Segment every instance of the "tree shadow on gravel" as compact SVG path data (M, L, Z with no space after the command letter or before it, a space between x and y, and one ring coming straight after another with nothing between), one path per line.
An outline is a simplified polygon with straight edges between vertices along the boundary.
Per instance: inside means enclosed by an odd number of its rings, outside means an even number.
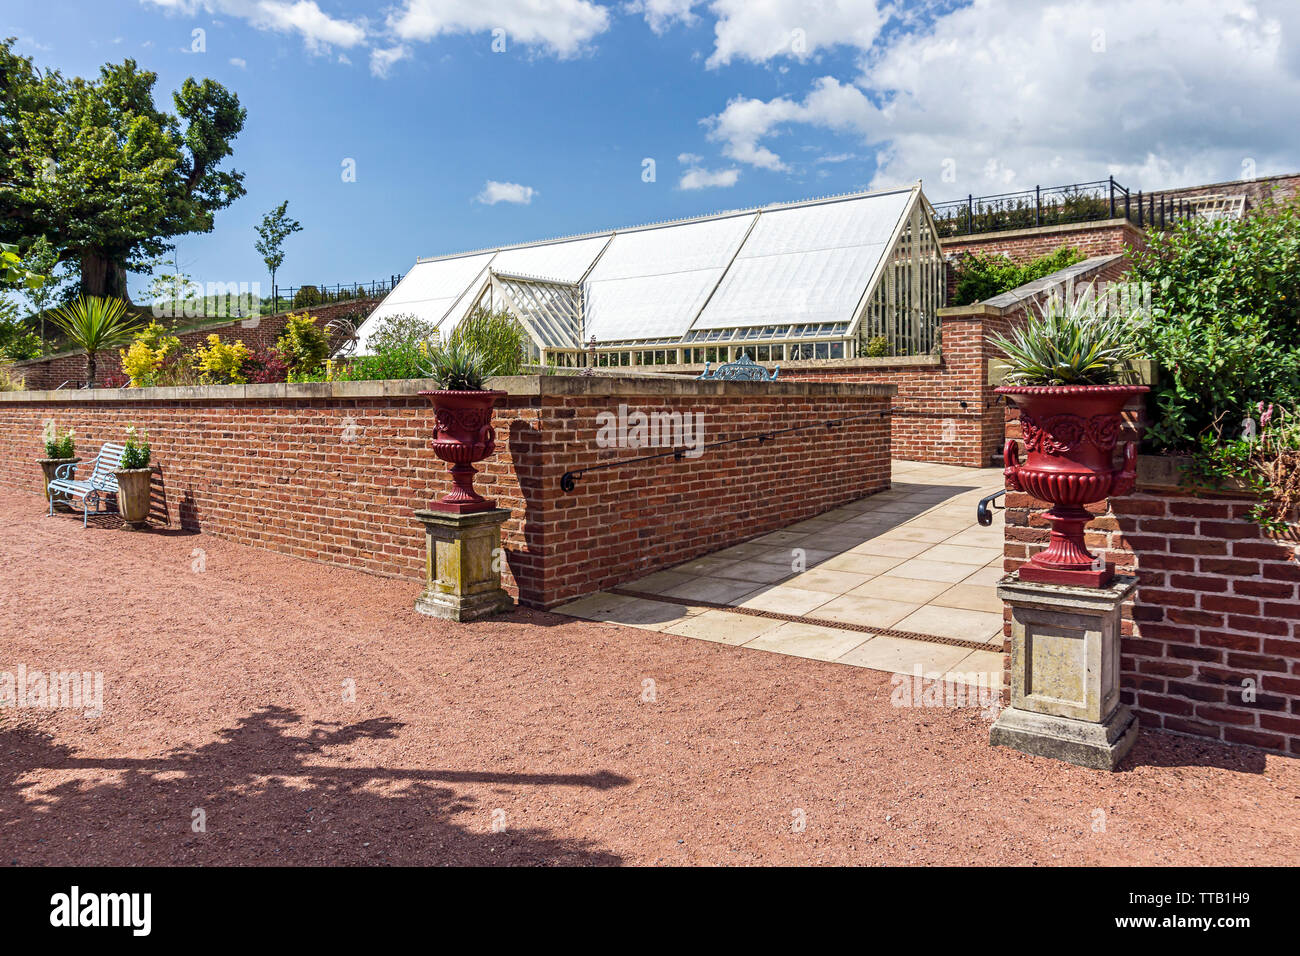
M562 838L544 829L522 828L511 818L509 793L502 800L504 831L491 833L496 809L452 788L453 784L490 784L502 787L554 786L611 789L631 782L610 772L580 775L445 771L365 765L363 754L374 754L374 742L398 738L405 725L393 720L376 719L349 725L316 722L297 735L288 733L304 719L290 708L269 707L248 715L209 743L156 758L96 758L25 727L0 728L0 865L594 865L618 865L623 858L586 840ZM19 792L30 772L44 778L36 792ZM309 762L316 754L358 766L319 766ZM201 810L207 832L193 832ZM89 779L113 772L113 781ZM330 752L352 744L351 752Z

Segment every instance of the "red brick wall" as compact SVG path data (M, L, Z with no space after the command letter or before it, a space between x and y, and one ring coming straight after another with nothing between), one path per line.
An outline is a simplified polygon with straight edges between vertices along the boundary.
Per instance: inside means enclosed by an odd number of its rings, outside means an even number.
M1139 714L1142 726L1300 755L1300 568L1294 543L1270 538L1246 517L1252 502L1239 496L1201 494L1145 484L1140 477L1138 491L1090 507L1097 516L1087 531L1088 547L1140 579L1138 591L1124 611L1121 651L1122 698ZM1022 493L1007 492L1005 570L1013 571L1046 545L1048 529L1037 514L1047 506ZM1246 681L1253 682L1255 700L1243 694ZM1019 428L1013 417L1007 435L1019 438Z
M812 423L815 427L779 435L767 442L746 441L710 449L697 459L668 459L587 473L578 479L574 494L555 493L563 472L638 454L599 448L594 441L597 415L622 401L648 408L666 406L661 400L579 396L564 398L562 408L546 410L544 485L547 489L546 554L563 554L563 560L548 561L546 589L552 600L576 597L782 527L890 486L889 396L817 395L772 395L767 385L753 385L748 395L692 401L688 409L704 414L704 439L710 443ZM840 427L826 428L821 421L846 418Z
M501 401L495 420L499 450L479 468L478 490L515 512L504 527L505 583L524 603L546 607L787 525L888 486L889 396L853 386L651 383L626 384L626 379L542 379L545 394L512 394ZM343 383L389 391L377 397L331 397L332 386L249 386L247 394L315 394L320 398L221 398L243 392L239 386L194 390L203 401L146 397L192 390L142 390L106 401L0 401L0 483L32 493L33 508L44 507L37 465L43 421L77 429L79 453L89 457L105 440L120 440L127 423L147 429L161 474L171 523L296 556L420 581L423 574L423 531L411 511L450 489L446 467L430 450L431 408L425 400L391 383ZM569 495L560 490L560 477L573 468L650 452L596 447L596 412L616 409L620 401L632 407L701 412L708 442L842 417L871 416L830 430L821 425L762 443L747 441L709 450L698 459L662 460L587 473Z
M239 340L255 351L273 346L283 331L289 312L262 317L256 317L179 334L178 338L186 349L205 344L209 335L217 333L223 340ZM15 375L24 379L28 390L55 389L65 382L72 382L68 387L79 387L85 382L86 362L84 352L62 354L46 359L37 359L14 364ZM300 310L317 316L319 326L337 316L360 311L368 313L379 303L379 299L360 299ZM122 374L119 350L115 348L97 353L96 385L103 385L112 376Z
M978 314L946 316L941 319L942 351L940 365L922 366L867 366L781 367L780 378L801 381L834 381L894 384L898 390L894 403L891 455L895 458L978 467L987 465L1001 438L1001 407L985 408L995 398L986 383L984 317ZM986 433L985 416L992 414L998 422L998 434L991 440Z

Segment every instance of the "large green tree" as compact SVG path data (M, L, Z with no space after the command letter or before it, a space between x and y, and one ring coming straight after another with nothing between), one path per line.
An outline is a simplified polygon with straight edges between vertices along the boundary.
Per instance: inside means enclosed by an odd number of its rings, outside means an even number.
M66 78L56 71L41 71L31 59L12 52L13 38L0 42L0 241L25 242L42 235L59 248L61 258L80 264L82 294L126 298L126 272L142 260L170 250L170 237L212 230L214 214L244 194L241 173L220 168L247 116L235 95L216 81L187 79L173 95L175 114L157 109L152 95L157 74L139 69L134 60L102 66L97 79Z

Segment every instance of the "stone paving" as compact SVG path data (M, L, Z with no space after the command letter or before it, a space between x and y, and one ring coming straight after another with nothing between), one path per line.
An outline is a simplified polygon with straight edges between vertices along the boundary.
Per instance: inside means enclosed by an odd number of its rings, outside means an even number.
M656 595L656 600L602 591L557 608L558 613L772 652L898 673L950 673L954 681L971 674L991 675L1000 684L1003 615L994 584L1003 575L1003 519L998 508L991 527L978 526L975 509L980 498L1004 487L1001 471L895 460L892 488L778 531L628 583L623 589ZM693 604L704 602L811 619L790 621ZM925 640L924 635L989 645L988 651ZM852 629L812 622L844 622Z

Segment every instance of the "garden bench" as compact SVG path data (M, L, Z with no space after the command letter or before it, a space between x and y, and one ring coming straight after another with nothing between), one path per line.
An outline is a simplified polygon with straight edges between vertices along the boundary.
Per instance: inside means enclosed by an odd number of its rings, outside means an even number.
M70 504L73 498L81 498L83 505L83 527L87 527L89 508L93 502L98 514L104 495L118 493L119 489L115 473L119 468L124 449L122 444L105 443L93 460L89 477L85 480L77 480L75 476L76 462L58 466L54 479L49 482L49 514L53 516L55 497L61 494Z
M770 373L762 366L751 360L747 354L742 353L738 360L720 365L715 372L710 373L710 363L706 361L704 372L698 377L703 380L748 381L773 381L777 379L779 372L779 365Z

